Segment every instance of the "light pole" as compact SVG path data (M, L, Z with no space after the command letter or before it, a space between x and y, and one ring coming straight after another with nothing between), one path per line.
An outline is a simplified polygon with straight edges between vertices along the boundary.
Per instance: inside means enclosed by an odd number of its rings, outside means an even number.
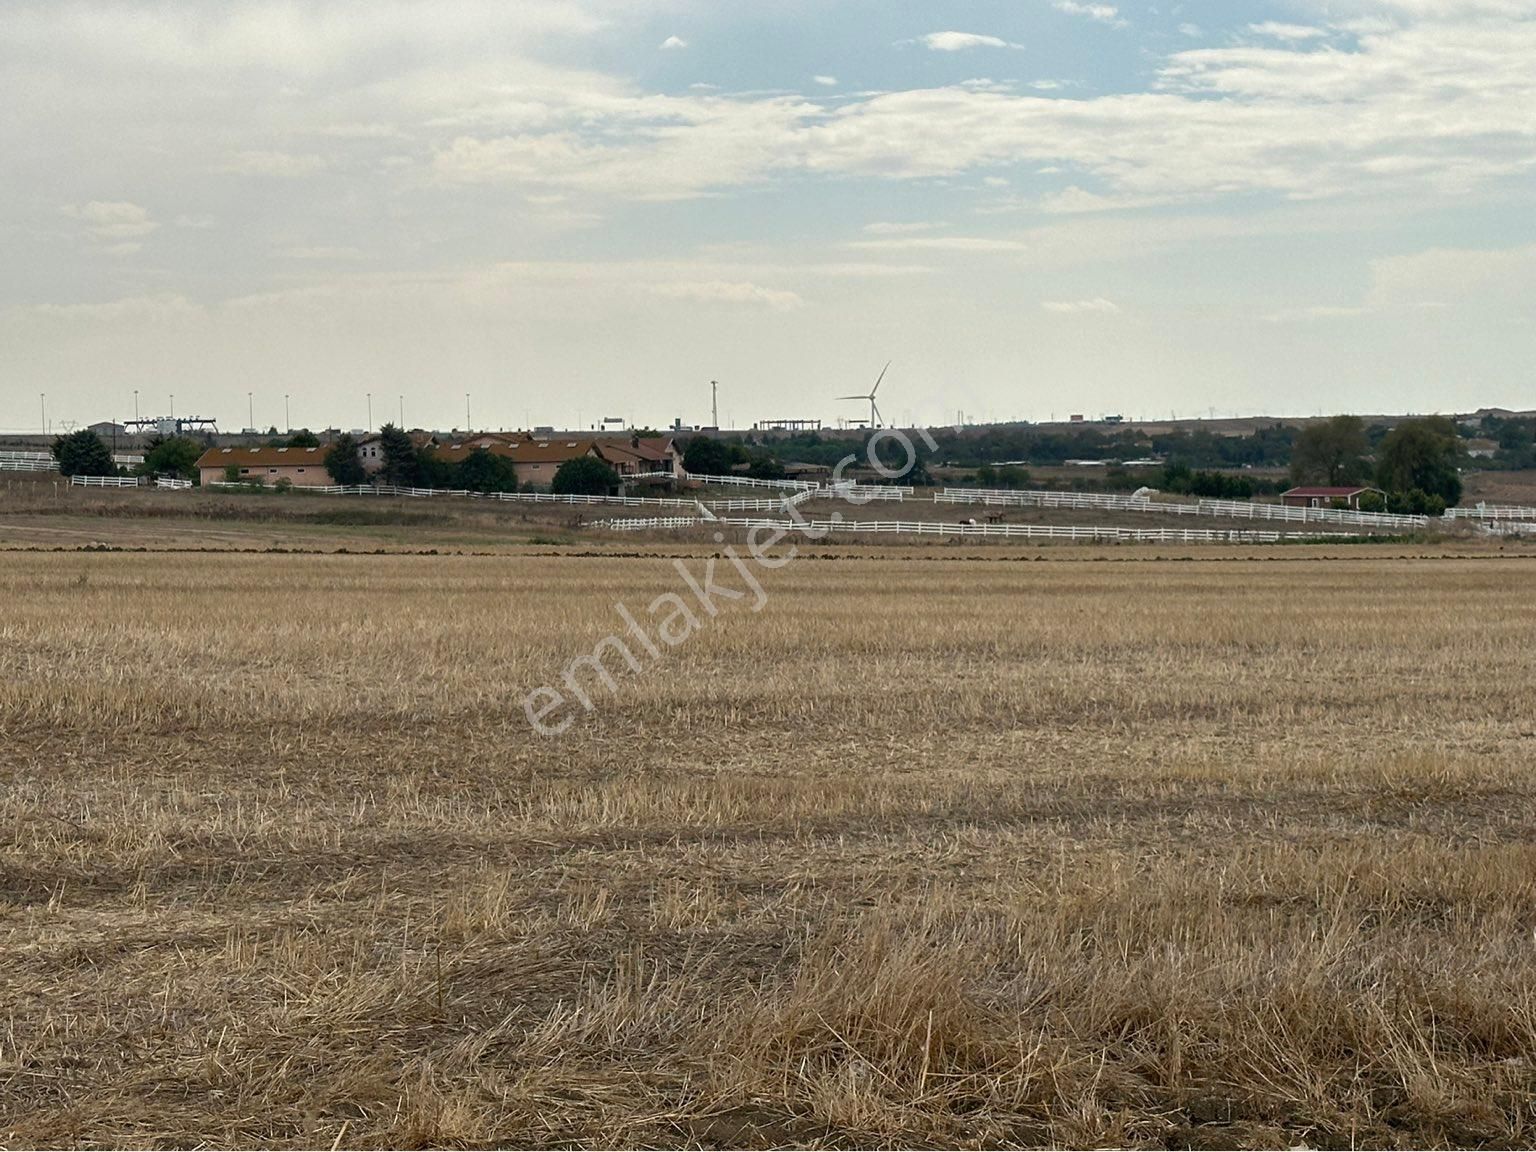
M403 413L403 394L400 394L398 398L399 402L399 427L403 430L405 425Z
M134 417L136 422L140 419L139 400L139 389L133 389L134 403Z
M248 390L248 422L247 427L254 430L253 405L252 392Z
M48 426L46 404L46 393L40 393L40 400L42 427L43 434L46 436L48 432Z
M370 432L373 427L373 423L371 411L371 392L365 393L367 400L367 427Z
M466 404L466 422L465 431L467 434L470 430L470 393L466 392L465 396Z
M288 433L292 431L290 410L289 403L289 393L284 393L285 417L285 426Z

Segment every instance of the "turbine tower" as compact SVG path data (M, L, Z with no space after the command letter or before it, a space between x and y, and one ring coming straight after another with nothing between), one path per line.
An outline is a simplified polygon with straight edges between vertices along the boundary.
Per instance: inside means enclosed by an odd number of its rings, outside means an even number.
M882 370L870 392L866 394L839 397L840 400L867 400L870 405L870 428L875 429L882 427L880 414L876 401L876 394L881 383L890 366L889 361Z

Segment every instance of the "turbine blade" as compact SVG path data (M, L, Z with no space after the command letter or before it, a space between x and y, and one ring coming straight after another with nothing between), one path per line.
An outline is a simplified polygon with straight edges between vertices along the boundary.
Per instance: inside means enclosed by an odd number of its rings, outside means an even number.
M871 398L877 391L889 368L892 363L888 361L880 373L871 392Z

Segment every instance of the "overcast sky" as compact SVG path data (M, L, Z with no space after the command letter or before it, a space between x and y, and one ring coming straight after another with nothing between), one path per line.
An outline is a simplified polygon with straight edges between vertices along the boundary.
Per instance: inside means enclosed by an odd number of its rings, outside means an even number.
M901 422L1210 412L1425 411L1536 405L1536 0L1215 0L1160 6L1054 1L564 0L150 3L0 0L0 429L37 429L43 391L53 422L132 415L194 410L230 427L279 423L289 393L293 425L357 427L399 415L412 425L463 426L467 391L474 425L708 422L709 380L721 381L721 420L856 416L862 407L833 397L863 390L889 359L882 409Z

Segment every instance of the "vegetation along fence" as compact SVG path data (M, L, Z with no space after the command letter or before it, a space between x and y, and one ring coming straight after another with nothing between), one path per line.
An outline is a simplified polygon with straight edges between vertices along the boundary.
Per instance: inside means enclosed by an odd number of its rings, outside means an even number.
M1472 507L1454 507L1446 509L1444 517L1448 519L1460 519L1528 521L1536 520L1536 508L1519 506L1503 506L1479 504Z
M718 518L714 523L738 527L838 533L864 533L1100 541L1133 541L1183 543L1274 543L1283 540L1311 540L1349 538L1349 533L1323 532L1283 533L1276 531L1225 529L1134 529L1103 526L1085 527L1045 525L989 524L953 524L917 521L787 521L752 518ZM624 531L640 531L689 527L708 523L695 517L613 519L594 522L593 527Z
M1413 529L1425 527L1429 520L1427 516L1361 512L1341 509L1300 507L1277 504L1209 499L1202 499L1197 502L1155 501L1147 497L1056 491L975 490L946 488L934 497L936 503L1126 511L1165 514L1276 520L1299 523L1324 523L1362 527Z

